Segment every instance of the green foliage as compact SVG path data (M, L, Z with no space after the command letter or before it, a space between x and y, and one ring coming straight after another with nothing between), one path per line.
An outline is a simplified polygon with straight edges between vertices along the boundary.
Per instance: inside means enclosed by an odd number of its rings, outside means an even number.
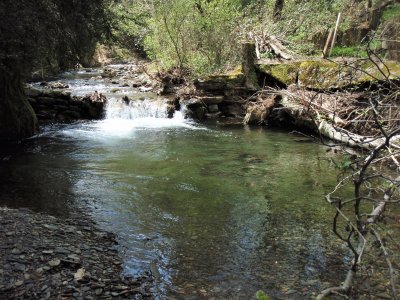
M130 50L135 50L144 51L143 48L144 39L149 30L149 26L148 22L151 17L151 5L146 1L115 0L112 4L109 9L111 17L110 16L113 38L116 43Z
M350 156L344 156L342 160L337 163L336 164L336 168L337 168L342 171L347 171L351 166L352 162Z
M384 12L382 18L383 21L389 21L395 19L399 19L400 17L400 4L398 3L397 3L392 6L388 7Z
M287 46L292 50L299 53L312 54L315 50L315 42L325 38L329 29L335 25L338 12L342 11L349 3L345 0L334 0L330 1L318 0L303 1L291 0L284 1L284 5L280 18L274 17L274 9L276 0L266 0L264 5L260 6L259 2L247 7L246 15L250 20L246 25L245 31L252 31L280 37L287 42ZM340 24L340 30L349 27L347 19L343 18Z
M260 290L256 292L256 299L259 300L270 300L270 298L264 291Z
M167 1L156 1L152 10L152 16L149 21L150 30L144 41L145 49L151 58L158 61L163 68L169 69L176 66L182 69L190 69L195 73L209 73L218 70L228 63L233 63L237 61L239 48L238 36L235 29L238 21L238 2L234 0L217 0L213 1L201 0L171 0Z
M359 47L353 46L347 47L337 46L333 48L331 54L332 57L355 57L364 58L368 57L366 50Z

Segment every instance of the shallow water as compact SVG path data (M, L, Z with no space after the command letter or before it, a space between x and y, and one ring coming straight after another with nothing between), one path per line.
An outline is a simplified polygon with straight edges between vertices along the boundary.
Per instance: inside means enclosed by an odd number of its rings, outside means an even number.
M2 147L0 151L0 205L31 208L63 216L77 207L84 209L104 228L118 234L126 273L135 275L150 270L156 279L153 291L159 299L251 299L260 288L275 298L306 298L323 287L340 282L337 274L343 274L345 248L340 248L331 231L332 208L324 202L323 195L332 189L336 181L336 173L327 165L325 148L305 138L278 131L259 128L221 127L214 125L199 125L184 119L178 113L173 119L138 115L126 119L111 117L101 121L48 126L41 135L16 146Z

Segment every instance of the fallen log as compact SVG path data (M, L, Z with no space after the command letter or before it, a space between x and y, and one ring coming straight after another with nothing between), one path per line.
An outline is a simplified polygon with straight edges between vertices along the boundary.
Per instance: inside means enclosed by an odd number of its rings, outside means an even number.
M294 119L296 124L307 128L325 137L344 145L356 148L361 148L369 150L373 149L385 143L385 138L381 137L367 137L350 132L340 127L343 126L344 121L336 116L333 112L314 103L309 98L308 100L300 99L294 94L286 90L281 92L282 99L280 109L282 110ZM394 143L400 141L400 135L392 137L390 145L398 148L400 147ZM323 117L317 110L324 111ZM318 106L318 109L314 109L313 106Z
M270 36L266 42L266 48L267 46L270 50L270 52L275 53L277 57L283 58L283 59L287 60L291 60L294 58L293 57L286 48L276 37L272 36Z

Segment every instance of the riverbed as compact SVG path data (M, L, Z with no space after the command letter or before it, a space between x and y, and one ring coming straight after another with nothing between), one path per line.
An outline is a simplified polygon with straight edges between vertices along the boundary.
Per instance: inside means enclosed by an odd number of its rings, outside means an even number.
M72 92L78 94L96 89L108 96L109 102L105 118L99 121L88 121L69 124L47 124L40 134L17 145L2 147L0 151L0 206L26 207L60 217L67 217L72 210L83 209L102 228L117 234L125 274L138 275L150 271L154 277L153 296L160 299L251 299L258 290L263 290L275 299L306 298L326 287L338 284L350 257L331 231L331 223L334 210L322 197L336 185L337 173L330 165L326 148L310 138L288 132L259 127L223 126L217 123L199 124L176 112L173 118L167 118L162 100L154 102L157 95L123 86L116 91L112 84L92 78L98 70L65 74L61 79L69 83ZM136 100L127 106L120 100L125 94Z

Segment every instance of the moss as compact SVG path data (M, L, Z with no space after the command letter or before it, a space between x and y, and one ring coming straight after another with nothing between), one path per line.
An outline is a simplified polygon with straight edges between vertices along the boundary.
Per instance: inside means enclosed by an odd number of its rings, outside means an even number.
M389 7L383 12L382 19L384 21L389 21L395 19L400 19L400 3L399 5L398 3L394 5Z
M340 79L340 74L342 70L339 67L337 63L321 60L317 61L305 61L300 64L299 69L299 74L298 78L299 84L311 88L322 89L326 89L332 87L337 87L339 83Z
M272 76L281 82L287 85L296 83L302 86L315 89L325 89L343 87L350 85L358 85L377 80L383 80L390 74L390 78L395 78L400 75L400 64L393 61L384 62L390 71L388 72L386 68L381 64L380 69L384 71L385 76L381 72L373 63L369 61L359 65L355 68L337 63L324 60L307 60L307 61L279 64L265 64L259 66L259 70ZM371 76L365 74L369 73Z
M228 72L227 75L230 77L228 78L234 79L238 77L239 76L240 76L244 75L243 71L242 66L237 66L236 68Z
M298 62L292 62L294 63L274 64L264 64L259 66L260 71L270 75L276 79L277 80L285 84L286 85L295 84L296 82L300 63Z
M363 69L367 73L371 75L371 76L368 75L364 73L359 79L360 82L364 82L373 81L377 79L380 80L385 80L387 76L391 79L395 79L399 77L400 77L400 63L395 61L386 61L384 66L382 63L378 63L378 67L374 64L371 62L369 62L363 65Z

